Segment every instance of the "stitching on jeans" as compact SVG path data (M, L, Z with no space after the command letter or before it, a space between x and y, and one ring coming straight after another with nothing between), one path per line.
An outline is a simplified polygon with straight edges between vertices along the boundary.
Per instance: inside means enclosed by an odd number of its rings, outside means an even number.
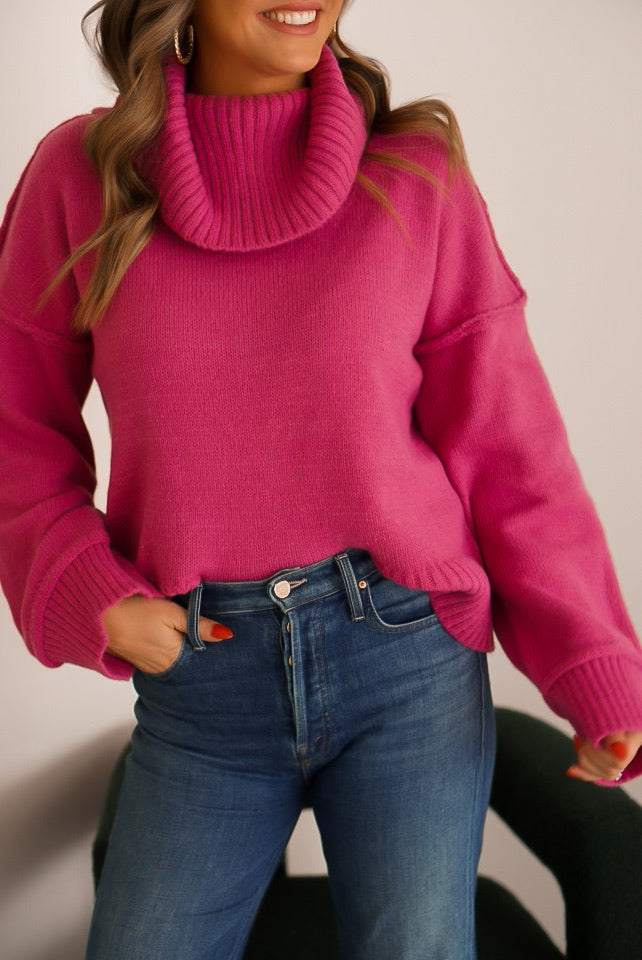
M365 593L366 602L364 604L365 618L371 627L381 633L392 633L415 632L425 628L435 626L439 621L433 607L433 612L425 617L405 623L399 624L388 624L381 619L373 599L370 593L370 587L369 583ZM432 608L432 603L429 596L428 598Z
M296 587L301 585L304 583L308 582L308 578L302 578L302 579L294 581L287 581L290 585L292 587Z
M201 610L201 616L209 616L215 614L224 615L230 613L245 613L265 611L272 608L272 603L253 608L243 608L222 609L219 607L210 608L205 605ZM310 602L327 598L345 590L343 584L338 588L322 594L318 594L305 600L302 600L288 607L286 611ZM379 573L378 569L374 569L359 578L367 580L375 574Z
M325 741L325 747L313 757L299 757L299 762L303 773L306 778L311 767L319 764L326 760L332 753L332 745L333 731L331 714L324 709L323 716L323 726ZM328 690L328 681L325 666L326 662L325 657L325 619L321 616L321 611L317 609L314 615L313 625L316 635L320 637L319 650L322 655L320 659L321 669L319 675Z
M481 702L480 707L481 716L480 731L480 760L477 769L475 800L471 817L469 836L469 846L467 862L467 883L469 891L474 881L471 860L474 836L475 819L479 806L486 756L486 711L488 691L486 684L485 672L483 666L483 652L477 652L477 662L480 685ZM475 931L475 899L472 895L469 905L469 930Z

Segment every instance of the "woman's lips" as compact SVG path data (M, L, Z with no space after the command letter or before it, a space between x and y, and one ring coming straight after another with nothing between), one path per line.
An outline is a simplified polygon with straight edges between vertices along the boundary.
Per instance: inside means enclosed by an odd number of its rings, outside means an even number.
M277 21L265 16L263 12L258 15L261 20L270 27L285 33L303 36L314 34L318 30L319 14L318 9L316 16L312 22L305 24L289 24ZM279 9L287 10L291 8L284 7Z

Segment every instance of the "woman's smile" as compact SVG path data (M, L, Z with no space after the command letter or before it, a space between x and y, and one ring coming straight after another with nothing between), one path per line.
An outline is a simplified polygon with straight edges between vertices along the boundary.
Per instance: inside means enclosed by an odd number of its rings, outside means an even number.
M270 27L281 32L286 33L305 36L315 34L318 28L318 9L301 9L284 7L260 13L259 17Z

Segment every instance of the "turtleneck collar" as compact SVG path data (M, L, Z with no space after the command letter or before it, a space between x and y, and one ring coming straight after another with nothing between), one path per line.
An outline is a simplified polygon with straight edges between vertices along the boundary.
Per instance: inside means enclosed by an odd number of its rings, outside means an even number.
M205 249L228 251L251 250L274 246L308 233L325 223L345 200L353 184L367 137L364 109L359 96L345 84L337 59L325 43L319 61L308 74L309 86L290 91L252 95L207 95L187 92L187 69L173 56L162 62L168 100L163 126L151 149L142 157L142 171L158 191L162 219L185 240Z

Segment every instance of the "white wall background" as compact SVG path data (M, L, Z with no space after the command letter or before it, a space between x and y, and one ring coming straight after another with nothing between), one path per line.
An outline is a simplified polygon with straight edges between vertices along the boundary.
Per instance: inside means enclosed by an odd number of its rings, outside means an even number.
M447 4L359 0L342 25L345 40L389 68L393 105L428 94L447 100L459 119L474 175L487 201L500 245L529 294L527 313L530 331L562 409L572 446L604 524L624 595L637 628L642 633L642 581L639 551L642 529L639 492L642 469L641 392L642 318L639 269L642 198L640 160L642 145L642 6L635 0L455 0ZM82 960L92 903L90 845L110 767L133 727L134 688L73 666L48 671L26 652L3 599L0 608L3 667L0 683L2 762L0 774L0 940L5 960ZM89 0L32 0L28 5L10 4L3 12L0 45L2 151L0 155L0 206L2 210L37 141L59 121L115 99L81 37L79 24ZM560 896L550 875L490 813L481 868L510 886L563 946L563 916ZM569 726L549 712L538 693L498 651L490 657L495 702L541 716L571 734ZM109 433L97 389L93 387L85 412L95 442L100 480L97 505L104 508L109 465ZM290 845L287 858L292 871L323 871L314 822L304 815ZM642 783L637 781L625 790L642 802Z

